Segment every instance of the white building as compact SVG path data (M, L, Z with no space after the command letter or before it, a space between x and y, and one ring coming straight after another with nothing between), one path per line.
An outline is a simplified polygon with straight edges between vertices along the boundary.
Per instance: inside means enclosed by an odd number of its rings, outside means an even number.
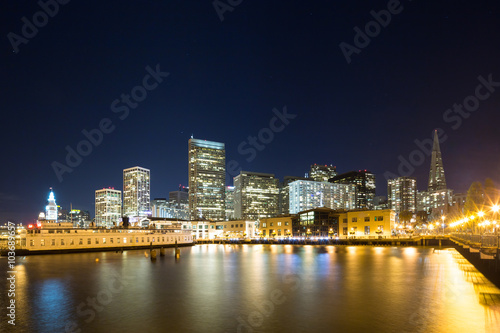
M46 213L45 214L45 220L51 222L57 222L58 213L58 209L52 189L53 188L50 188L51 192L50 192L48 200L48 204L45 209Z
M289 184L289 206L290 214L296 214L303 211L320 207L325 207L333 209L354 209L356 200L356 188L354 184L342 184L302 180L297 180Z
M95 191L95 220L96 226L103 226L110 227L117 226L122 215L122 192L113 188L103 188Z
M137 166L136 167L125 169L123 171L123 214L130 217L136 216L141 217L151 216L150 207L150 171L151 170Z

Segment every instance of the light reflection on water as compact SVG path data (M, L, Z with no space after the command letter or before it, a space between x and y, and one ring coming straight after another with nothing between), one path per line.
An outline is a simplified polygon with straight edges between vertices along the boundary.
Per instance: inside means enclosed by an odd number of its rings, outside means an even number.
M141 251L36 256L26 257L17 267L17 332L64 332L66 325L73 323L84 332L153 332L160 331L185 332L331 332L500 332L500 301L478 293L488 289L498 291L457 252L451 249L437 250L430 248L303 246L281 245L199 245L192 248L181 248L181 260L174 260L173 249L167 249L167 255L153 262ZM98 306L94 309L85 303L95 298ZM2 294L0 305L3 309L8 299ZM2 259L0 266L4 275L7 261Z

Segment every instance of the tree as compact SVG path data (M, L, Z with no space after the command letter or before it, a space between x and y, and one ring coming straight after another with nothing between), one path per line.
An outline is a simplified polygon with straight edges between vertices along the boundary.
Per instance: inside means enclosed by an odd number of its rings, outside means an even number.
M483 210L485 193L482 184L479 182L473 182L470 187L467 193L466 201L464 205L464 211L467 216L476 214L479 211Z
M487 178L484 183L485 204L492 205L497 203L498 199L498 191L495 184L492 179L488 178Z
M409 211L401 211L399 214L399 218L400 222L404 222L405 224L410 222L413 216L413 213Z

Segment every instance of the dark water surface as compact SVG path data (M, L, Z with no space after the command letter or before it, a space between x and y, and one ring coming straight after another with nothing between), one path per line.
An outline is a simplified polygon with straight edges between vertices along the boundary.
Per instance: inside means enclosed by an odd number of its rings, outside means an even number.
M478 293L483 288L494 288L453 249L416 248L267 245L199 245L192 248L182 248L181 259L175 260L172 249L167 249L167 255L152 262L141 250L118 253L113 252L32 256L17 258L16 293L16 326L6 325L7 317L2 309L1 332L64 332L68 331L97 332L358 332L500 332L500 303L493 298L484 300ZM7 259L0 258L2 283L0 303L3 310L8 304L6 281Z

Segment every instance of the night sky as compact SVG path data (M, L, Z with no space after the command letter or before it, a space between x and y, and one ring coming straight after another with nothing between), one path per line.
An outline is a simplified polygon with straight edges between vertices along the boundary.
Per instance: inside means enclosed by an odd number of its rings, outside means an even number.
M500 83L500 2L496 1L402 1L398 8L384 1L244 1L224 12L222 22L211 1L148 0L136 1L69 1L44 23L37 1L2 0L0 12L2 44L1 52L2 150L0 201L0 221L32 222L44 208L50 187L54 188L58 205L94 211L94 190L105 187L122 188L122 169L138 165L151 169L151 197L165 197L180 184L187 185L188 139L192 137L226 143L226 161L233 160L245 170L272 173L281 178L286 175L303 176L312 163L335 164L339 173L367 168L377 175L377 194L386 195L385 172L399 174L400 156L406 159L417 149L414 140L430 140L434 128L441 128L447 137L441 146L448 187L458 192L466 191L472 181L489 177L500 182L499 125L500 84L480 89L481 96L490 95L477 105L473 105L479 76ZM61 183L53 169L54 161L66 165L66 145L74 149L85 137L82 131L98 129L104 118L105 128L113 128L71 172L63 173ZM386 27L371 31L370 41L351 54L349 64L339 45L344 42L355 47L355 26L365 32L365 25L374 19L371 13L387 9L395 11ZM146 82L151 89L145 98L132 108L120 100L122 94L141 93L148 66L152 72L158 67L163 74ZM267 135L274 108L282 113L285 106L288 113L297 116L270 140ZM250 154L239 154L238 145L261 132L268 141L250 162ZM410 174L417 177L419 190L426 190L430 158L420 161L416 152L413 156L420 162ZM465 118L447 110L467 99L477 110ZM41 26L35 36L23 40L23 26L35 16Z

